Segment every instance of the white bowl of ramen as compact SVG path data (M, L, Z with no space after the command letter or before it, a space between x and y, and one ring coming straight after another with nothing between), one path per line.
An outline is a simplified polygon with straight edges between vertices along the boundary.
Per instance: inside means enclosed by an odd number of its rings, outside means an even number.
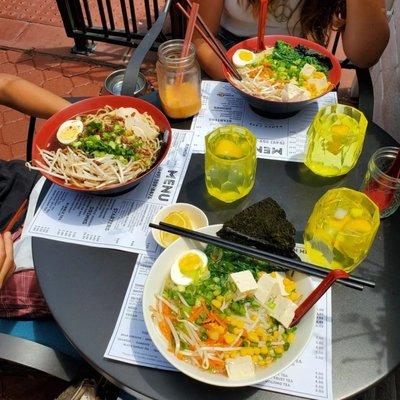
M206 245L184 238L180 238L163 251L152 267L144 287L143 300L143 313L146 326L153 343L165 359L174 367L181 372L197 380L208 384L225 387L237 387L257 384L271 378L285 369L297 360L310 340L316 321L316 307L312 308L296 327L295 338L288 349L281 356L265 367L256 366L253 375L240 379L233 379L225 373L212 373L183 359L179 359L171 349L170 343L163 334L157 320L152 311L157 310L159 300L158 296L163 292L165 283L170 275L171 267L182 253L192 250L204 250ZM295 272L291 278L296 283L296 291L301 294L303 300L313 289L313 282L309 276ZM216 236L222 225L212 225L199 229L200 232Z

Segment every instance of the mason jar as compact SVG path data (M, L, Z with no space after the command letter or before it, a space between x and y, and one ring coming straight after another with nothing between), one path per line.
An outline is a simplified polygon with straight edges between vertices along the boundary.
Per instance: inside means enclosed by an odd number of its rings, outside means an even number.
M164 111L167 116L176 119L182 119L190 117L198 113L201 107L201 77L200 68L196 58L194 45L190 43L188 55L184 57L181 56L183 45L183 40L179 39L175 39L166 42L160 45L158 51L158 60L156 66L160 100Z
M397 210L400 204L400 177L396 177L390 176L386 173L390 168L395 160L400 149L397 147L385 147L377 150L372 156L368 164L367 172L363 183L362 190L378 205L380 212L380 217L383 218L390 216Z

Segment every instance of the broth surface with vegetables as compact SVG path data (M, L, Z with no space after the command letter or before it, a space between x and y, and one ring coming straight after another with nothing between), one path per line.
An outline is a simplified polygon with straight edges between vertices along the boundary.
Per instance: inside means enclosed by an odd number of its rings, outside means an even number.
M44 162L36 160L37 166L27 165L31 168L39 170L64 180L65 184L88 189L99 189L113 184L124 183L137 177L149 169L156 161L160 148L160 142L158 138L160 130L150 115L146 113L141 113L134 108L114 108L106 106L95 113L80 115L61 124L57 132L58 148L55 150L39 149Z
M329 58L301 45L294 47L283 41L277 41L274 47L270 47L258 53L245 49L239 49L233 55L232 60L242 78L241 80L231 78L235 86L249 94L269 101L292 102L309 100L329 91L334 86L328 80L328 72L332 66Z
M204 252L194 249L183 252L172 264L170 275L166 280L162 292L157 296L155 308L151 308L153 320L168 343L168 350L174 353L176 357L209 372L227 375L231 379L240 379L249 377L255 373L255 369L266 367L282 356L295 339L296 327L289 328L301 296L296 290L296 284L286 272L278 271L268 263L257 260L226 250L208 244Z

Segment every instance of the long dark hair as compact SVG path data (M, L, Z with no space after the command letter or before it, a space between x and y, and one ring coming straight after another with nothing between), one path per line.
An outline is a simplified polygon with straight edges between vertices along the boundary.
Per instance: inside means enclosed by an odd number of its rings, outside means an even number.
M330 31L340 29L344 26L346 15L346 0L300 0L296 8L300 8L300 19L295 23L301 25L302 34L303 36L320 44L325 46L328 44ZM259 7L259 0L239 0L237 1L247 9L251 8L255 17L258 13ZM275 6L278 0L269 0L269 11L273 10L274 4Z

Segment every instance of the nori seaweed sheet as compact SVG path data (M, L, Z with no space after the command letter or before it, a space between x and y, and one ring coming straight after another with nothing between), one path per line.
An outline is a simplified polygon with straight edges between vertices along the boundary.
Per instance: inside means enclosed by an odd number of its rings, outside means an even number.
M286 218L286 213L273 198L267 198L243 210L225 223L222 229L216 234L220 237L238 243L250 246L276 254L292 258L296 257L294 250L295 246L295 228Z

